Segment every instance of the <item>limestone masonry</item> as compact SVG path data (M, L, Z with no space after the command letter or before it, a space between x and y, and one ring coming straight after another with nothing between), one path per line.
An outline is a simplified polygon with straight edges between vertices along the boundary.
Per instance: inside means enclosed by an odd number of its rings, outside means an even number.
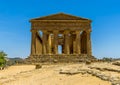
M57 61L56 62L60 61L60 62L64 61L63 62L75 61L73 62L79 61L82 59L86 58L90 59L94 57L92 56L91 41L91 36L90 38L91 30L91 20L84 18L79 17L67 14L61 13L57 13L59 14L55 14L38 18L32 19L30 20L31 24L31 35L32 33L31 42L31 53L28 59L33 61L36 62Z

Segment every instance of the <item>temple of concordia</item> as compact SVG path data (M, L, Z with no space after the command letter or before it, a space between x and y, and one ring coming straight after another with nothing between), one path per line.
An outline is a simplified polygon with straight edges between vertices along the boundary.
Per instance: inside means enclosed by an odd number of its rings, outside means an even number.
M31 24L31 32L32 36L31 41L31 53L28 59L33 62L50 62L54 61L59 62L78 62L87 59L96 59L92 56L91 41L91 20L84 18L79 17L67 14L61 13L57 13L59 14L55 14L42 17L33 19L30 20Z

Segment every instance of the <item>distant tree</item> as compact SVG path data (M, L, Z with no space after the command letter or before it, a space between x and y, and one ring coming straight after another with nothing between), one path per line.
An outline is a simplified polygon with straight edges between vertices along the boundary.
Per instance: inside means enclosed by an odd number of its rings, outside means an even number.
M6 61L6 57L7 55L4 51L0 51L0 66L1 66L5 65Z
M106 57L105 57L101 60L108 62L110 62L114 59Z

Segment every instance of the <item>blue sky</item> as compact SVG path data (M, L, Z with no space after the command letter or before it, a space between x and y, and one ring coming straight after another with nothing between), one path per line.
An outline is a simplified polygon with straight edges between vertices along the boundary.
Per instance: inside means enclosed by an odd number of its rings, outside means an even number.
M51 14L59 13L60 12L64 12L70 14L71 14L82 17L88 18L92 20L92 37L91 35L92 41L92 47L93 55L99 58L106 57L111 57L116 58L120 57L120 0L0 0L0 50L1 50L5 51L8 55L10 57L20 57L24 58L28 56L29 56L30 52L31 35L30 30L30 25L29 20L32 18L34 18Z

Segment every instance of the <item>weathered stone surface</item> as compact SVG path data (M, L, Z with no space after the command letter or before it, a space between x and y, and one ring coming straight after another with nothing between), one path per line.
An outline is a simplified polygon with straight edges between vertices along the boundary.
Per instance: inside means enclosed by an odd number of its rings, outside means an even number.
M71 71L73 70L69 71L61 71L58 73L63 74L72 75L80 73L79 71L73 71L75 70Z
M100 67L88 67L92 69L96 69L102 71L111 71L120 73L120 70L119 69L107 68L102 67L104 68Z
M53 62L53 63L58 63L58 62L67 62L68 63L68 62L78 62L81 63L81 62L85 62L88 61L88 60L91 61L91 60L96 60L94 57L88 57L87 55L86 56L85 55L41 55L41 56L37 55L36 56L32 56L32 58L31 58L30 57L26 59L26 62L30 62L30 63L32 62L33 63ZM30 58L30 59L29 59Z
M64 61L65 62L73 61L74 62L78 61L77 62L81 61L80 58L83 57L84 54L86 58L93 60L91 59L95 60L94 59L92 56L91 41L90 36L91 38L90 32L91 34L91 20L83 18L70 15L62 13L58 14L57 14L49 16L33 19L30 21L31 23L32 41L31 44L31 51L30 58L27 59L32 59L29 61L36 62L47 62L51 61L50 62L55 60L60 62ZM66 56L71 57L73 58L65 58ZM58 46L61 46L61 49L58 49ZM59 58L56 58L56 54L57 56ZM72 57L75 56L75 59ZM40 31L41 33L41 34L39 33ZM61 53L58 52L61 51ZM62 58L62 59L60 58L61 56ZM79 58L76 57L81 57ZM88 65L88 60L87 63ZM36 56L38 57L35 57ZM90 65L90 62L89 63Z
M36 64L36 69L38 69L42 68L42 65L40 64Z
M120 61L116 61L111 64L116 65L120 66Z
M112 85L120 85L120 81L116 81L118 82L112 82Z
M88 60L87 59L86 64L91 64L91 62L92 61Z

